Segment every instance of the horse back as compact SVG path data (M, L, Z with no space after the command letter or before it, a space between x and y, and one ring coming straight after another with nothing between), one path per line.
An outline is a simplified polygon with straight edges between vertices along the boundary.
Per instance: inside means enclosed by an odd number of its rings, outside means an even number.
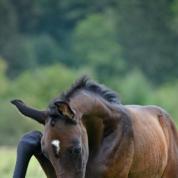
M130 116L132 123L134 138L134 154L133 163L130 172L129 177L134 178L161 178L159 177L168 178L174 178L178 177L178 133L174 124L168 113L161 108L156 106L141 106L127 105L126 107Z

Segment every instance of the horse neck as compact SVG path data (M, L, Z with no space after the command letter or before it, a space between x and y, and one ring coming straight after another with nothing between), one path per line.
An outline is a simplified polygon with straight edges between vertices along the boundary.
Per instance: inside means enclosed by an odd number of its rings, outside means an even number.
M91 95L84 92L79 95L75 96L71 101L72 108L74 108L75 109L77 113L81 114L81 119L87 131L88 139L89 141L90 157L93 157L97 152L101 144L103 136L104 130L104 122L105 118L108 118L112 116L111 111L109 107L105 101L101 98L97 96Z
M109 117L112 115L110 108L107 102L99 96L95 95L91 93L91 94L84 91L83 91L76 95L70 100L70 104L72 107L74 109L83 116L82 119L86 117L89 118L90 118L89 116L102 118Z

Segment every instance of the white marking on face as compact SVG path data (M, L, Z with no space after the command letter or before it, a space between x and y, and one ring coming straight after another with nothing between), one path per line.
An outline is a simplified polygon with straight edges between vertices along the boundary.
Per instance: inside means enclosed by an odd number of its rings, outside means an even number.
M52 140L51 143L52 146L54 146L56 153L58 156L60 149L60 141L58 140Z

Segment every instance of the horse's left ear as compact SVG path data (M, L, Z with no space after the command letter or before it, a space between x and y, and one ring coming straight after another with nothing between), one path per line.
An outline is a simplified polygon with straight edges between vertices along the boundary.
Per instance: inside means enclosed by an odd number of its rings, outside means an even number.
M74 119L75 113L75 112L70 106L67 102L63 101L56 101L55 104L56 105L59 112L60 113L65 116L66 116L70 119Z

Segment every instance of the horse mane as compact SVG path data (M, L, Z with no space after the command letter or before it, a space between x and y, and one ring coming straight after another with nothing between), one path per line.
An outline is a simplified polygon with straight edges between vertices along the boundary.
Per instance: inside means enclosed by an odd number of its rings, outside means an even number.
M119 98L116 92L115 92L108 88L103 85L99 84L94 81L90 80L89 77L85 76L82 76L81 78L74 83L68 91L62 94L60 98L62 98L64 100L70 100L70 99L77 91L81 90L85 90L98 95L110 103L114 103L119 104L121 103Z

